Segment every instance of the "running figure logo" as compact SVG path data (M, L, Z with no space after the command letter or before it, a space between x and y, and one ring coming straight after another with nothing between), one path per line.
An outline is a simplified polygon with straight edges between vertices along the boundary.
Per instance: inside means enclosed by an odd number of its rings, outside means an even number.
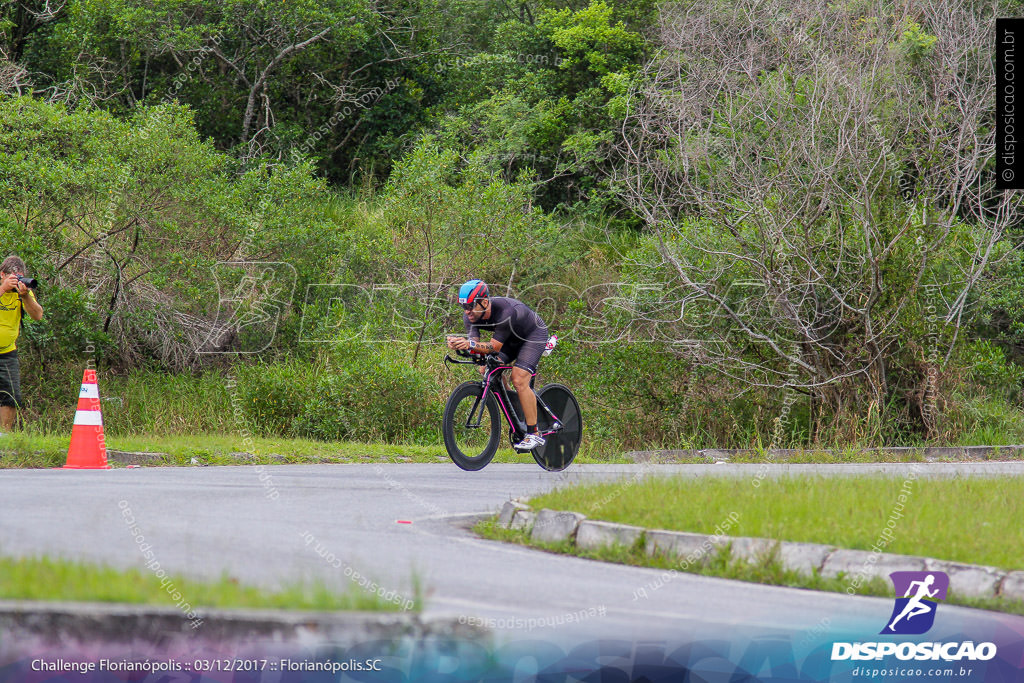
M896 598L892 614L887 625L880 634L895 634L912 635L925 633L932 627L939 600L945 600L947 593L949 581L948 575L939 571L928 572L910 571L899 571L890 574L895 590Z

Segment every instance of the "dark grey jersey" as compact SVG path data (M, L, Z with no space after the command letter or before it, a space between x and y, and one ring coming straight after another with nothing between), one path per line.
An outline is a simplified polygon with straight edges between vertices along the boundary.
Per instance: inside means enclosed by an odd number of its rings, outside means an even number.
M544 330L546 335L546 325L539 315L521 301L506 297L491 297L490 302L490 315L488 319L474 323L470 321L468 314L464 314L464 325L468 338L479 339L479 330L491 331L493 340L504 344L508 343L519 344L536 336L537 330Z

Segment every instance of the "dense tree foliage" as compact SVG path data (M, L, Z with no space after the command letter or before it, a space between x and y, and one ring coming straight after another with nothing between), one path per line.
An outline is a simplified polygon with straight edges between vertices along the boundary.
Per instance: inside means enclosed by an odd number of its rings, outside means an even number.
M143 109L130 118L119 119L104 112L83 109L75 112L28 97L0 101L0 175L4 180L0 236L34 266L38 277L48 284L51 315L44 324L65 352L82 352L90 332L110 341L109 351L120 363L133 364L147 358L179 371L202 362L195 352L210 338L210 321L216 319L226 281L219 292L210 268L219 261L287 261L308 279L320 270L312 255L330 250L335 235L314 207L325 191L324 182L313 177L309 165L273 167L265 163L244 170L240 163L199 139L190 112L181 106ZM83 321L69 328L59 323L67 319ZM216 348L229 341L217 338L210 341ZM91 331L82 323L93 320Z
M1024 216L1021 195L996 191L993 161L995 148L987 94L995 89L995 74L985 48L993 14L965 6L907 5L877 13L868 4L799 0L740 2L709 8L701 3L677 3L662 14L663 56L649 66L639 105L630 114L619 187L652 231L654 250L648 268L665 275L700 313L678 325L688 353L711 361L743 383L804 391L827 416L843 411L844 403L861 402L898 413L906 424L936 430L944 370L963 341L959 336L979 279L1005 254L1005 238Z
M89 345L116 371L236 372L247 419L262 432L332 438L435 439L430 416L454 379L438 367L438 340L460 326L451 289L470 276L534 304L563 341L544 371L579 388L595 435L621 446L934 442L1023 438L1024 270L1019 193L996 193L993 186L992 22L1020 11L1021 3L783 0L656 4L647 0L383 0L221 0L17 0L0 5L0 234L45 283L46 319L25 333L40 368L78 359ZM358 391L364 382L385 398L383 408Z

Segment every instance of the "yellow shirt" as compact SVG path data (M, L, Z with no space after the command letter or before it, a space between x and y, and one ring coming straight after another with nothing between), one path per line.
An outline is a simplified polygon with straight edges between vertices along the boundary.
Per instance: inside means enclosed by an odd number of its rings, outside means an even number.
M22 302L16 290L0 295L0 354L7 353L16 349L15 343L20 331ZM35 299L34 295L30 289L27 295Z

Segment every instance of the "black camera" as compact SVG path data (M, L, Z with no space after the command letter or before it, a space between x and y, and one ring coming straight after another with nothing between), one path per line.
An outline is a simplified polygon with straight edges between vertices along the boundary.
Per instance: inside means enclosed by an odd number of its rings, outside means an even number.
M34 290L38 287L38 283L37 279L20 276L16 276L19 282L23 283L27 287Z

